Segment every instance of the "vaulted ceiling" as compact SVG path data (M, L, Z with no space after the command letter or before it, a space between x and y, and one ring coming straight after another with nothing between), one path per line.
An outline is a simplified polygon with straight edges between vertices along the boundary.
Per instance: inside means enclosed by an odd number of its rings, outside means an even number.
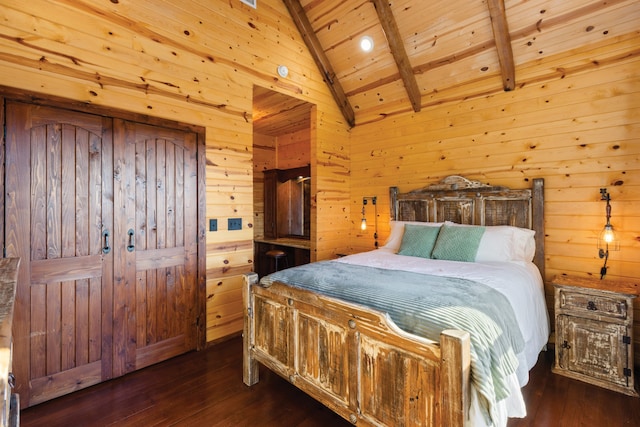
M640 11L636 0L354 0L283 0L299 30L347 123L352 126L379 120L394 114L421 110L429 106L517 89L523 85L561 77L563 73L588 67L584 59L585 46L594 46L594 51L606 47L607 41L638 31ZM369 36L374 42L373 50L367 53L359 49L359 42L363 36Z

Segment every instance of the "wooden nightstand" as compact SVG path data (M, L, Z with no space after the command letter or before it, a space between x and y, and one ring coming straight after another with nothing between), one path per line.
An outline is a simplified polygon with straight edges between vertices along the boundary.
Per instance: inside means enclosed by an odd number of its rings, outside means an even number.
M555 326L556 330L555 349L555 363L553 372L629 395L638 396L634 383L633 330L633 300L637 295L634 287L627 283L595 279L564 276L558 276L553 281L555 292Z

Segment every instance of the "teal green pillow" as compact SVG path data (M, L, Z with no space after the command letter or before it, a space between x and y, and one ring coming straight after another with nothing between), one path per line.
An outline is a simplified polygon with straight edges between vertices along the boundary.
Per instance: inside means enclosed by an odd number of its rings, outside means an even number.
M426 226L410 224L405 224L404 228L404 232L400 248L398 254L403 255L427 258L431 258L432 251L440 230L440 226Z
M437 259L459 261L474 262L480 242L485 230L485 226L459 226L444 224L441 229L432 252L432 258Z

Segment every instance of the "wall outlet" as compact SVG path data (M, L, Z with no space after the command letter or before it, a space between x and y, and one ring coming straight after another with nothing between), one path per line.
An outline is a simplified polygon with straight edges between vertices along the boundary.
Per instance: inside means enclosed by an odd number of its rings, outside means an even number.
M242 219L240 218L228 218L228 230L241 230L242 228Z
M217 231L217 219L210 219L209 222L209 231Z

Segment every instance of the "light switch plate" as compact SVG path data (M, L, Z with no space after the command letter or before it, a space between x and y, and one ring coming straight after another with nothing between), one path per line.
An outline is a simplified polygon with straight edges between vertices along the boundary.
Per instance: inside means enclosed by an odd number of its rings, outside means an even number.
M241 230L242 228L242 219L240 218L228 218L228 230Z

